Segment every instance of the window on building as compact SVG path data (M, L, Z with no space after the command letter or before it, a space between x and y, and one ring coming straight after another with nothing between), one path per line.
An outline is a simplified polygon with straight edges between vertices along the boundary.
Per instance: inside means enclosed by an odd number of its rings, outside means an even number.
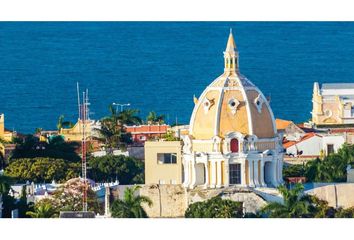
M239 143L237 139L235 138L231 140L230 143L230 148L231 152L235 153L239 151Z
M333 153L334 153L334 145L332 144L327 144L327 155L329 155Z
M232 184L241 184L241 164L230 164L229 167L229 183Z
M175 153L158 153L157 155L157 159L159 164L176 164L177 162L177 154Z

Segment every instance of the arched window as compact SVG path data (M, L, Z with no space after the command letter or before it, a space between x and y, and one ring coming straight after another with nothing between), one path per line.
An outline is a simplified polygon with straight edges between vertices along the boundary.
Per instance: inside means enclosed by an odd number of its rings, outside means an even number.
M239 143L237 139L236 138L232 138L234 139L231 139L230 144L230 148L231 152L232 152L234 153L239 152Z

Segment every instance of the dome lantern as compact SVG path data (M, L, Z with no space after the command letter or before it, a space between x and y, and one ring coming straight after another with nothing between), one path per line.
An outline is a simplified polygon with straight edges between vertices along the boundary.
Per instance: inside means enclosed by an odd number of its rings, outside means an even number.
M234 71L238 70L238 53L234 39L232 32L232 29L230 29L230 32L227 43L226 48L224 52L224 65L225 63L224 71L227 72L236 72Z

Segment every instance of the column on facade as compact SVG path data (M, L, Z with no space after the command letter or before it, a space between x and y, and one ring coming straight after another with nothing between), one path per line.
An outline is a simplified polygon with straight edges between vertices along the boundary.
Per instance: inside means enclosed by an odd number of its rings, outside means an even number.
M278 176L277 171L278 170L277 167L278 167L277 160L273 159L271 162L271 172L269 173L271 176L271 183L273 186L277 186L279 185L277 179L277 174Z
M196 185L196 172L195 159L192 159L191 162L191 177L190 188L194 188Z
M217 180L216 187L220 188L222 184L222 166L221 162L223 161L219 160L216 162L217 166Z
M253 160L248 160L249 165L248 167L249 175L248 173L249 177L249 185L250 187L254 187L255 186L254 182L253 165Z
M245 186L247 185L246 182L246 171L248 171L246 168L246 161L248 160L245 160L241 162L241 185Z
M204 162L205 176L205 181L204 188L208 188L209 186L209 174L208 161L206 161Z
M259 187L260 183L259 185L259 178L258 174L259 176L258 167L258 161L260 160L254 160L253 163L253 169L254 177L253 175L254 183L255 187Z
M277 167L278 169L278 183L281 184L283 182L282 175L283 164L282 159L279 158L277 159L278 163Z
M227 187L229 186L229 160L227 159L225 160L224 161L224 186Z
M260 184L262 187L266 186L264 178L265 174L264 176L264 160L261 160L260 175L260 180L261 180Z
M215 188L216 184L216 162L214 161L210 161L210 167L211 179L210 186L211 188Z

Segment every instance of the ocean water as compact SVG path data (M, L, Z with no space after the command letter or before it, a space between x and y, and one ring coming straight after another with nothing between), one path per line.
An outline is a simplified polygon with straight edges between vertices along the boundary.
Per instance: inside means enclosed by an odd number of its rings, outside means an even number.
M312 105L311 99L313 82L354 82L354 22L0 22L0 112L5 113L6 128L31 134L35 128L54 129L59 115L63 114L67 120L77 121L77 105L76 82L79 82L82 88L88 88L91 105L92 119L98 119L108 114L108 105L113 102L130 103L132 108L140 109L140 115L144 118L148 112L153 110L166 115L168 123L188 123L193 107L193 95L199 96L206 86L223 72L223 52L231 26L240 54L240 71L260 88L265 95L271 97L271 106L276 117L301 122L309 119Z

